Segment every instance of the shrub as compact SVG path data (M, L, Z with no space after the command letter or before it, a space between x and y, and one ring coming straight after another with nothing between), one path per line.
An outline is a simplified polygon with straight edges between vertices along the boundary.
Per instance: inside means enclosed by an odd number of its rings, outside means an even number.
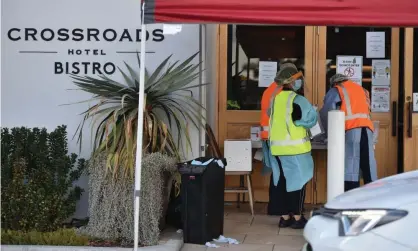
M75 212L76 202L80 197L83 190L79 187L72 187L74 182L79 178L83 171L85 164L84 158L77 161L77 154L68 155L67 137L66 126L60 126L52 132L48 133L46 129L35 128L31 129L22 127L9 129L3 128L1 132L1 194L2 198L1 211L2 229L23 230L53 231L60 227L63 222Z
M95 238L111 240L121 240L123 245L132 244L134 234L133 193L134 185L134 181L121 175L125 168L119 168L119 175L112 176L112 174L105 171L107 158L105 154L95 156L88 164L89 180L89 214L90 216L88 225L79 229L80 233L87 234ZM157 245L159 238L159 223L162 212L163 203L164 175L171 174L175 171L176 160L160 153L145 154L142 163L142 170L140 208L140 229L139 240L142 245Z
M90 108L83 112L84 117L77 132L80 144L83 138L83 128L90 120L98 122L92 124L94 147L95 153L105 152L108 159L107 168L117 174L120 167L126 168L124 175L132 178L134 174L134 167L137 131L139 92L144 91L146 96L143 125L143 148L147 153L158 152L176 156L181 159L182 147L186 146L188 150L191 146L190 125L198 130L205 118L201 114L203 107L193 94L192 89L205 85L192 83L198 78L202 71L199 67L201 63L195 64L191 62L199 56L198 52L183 61L170 62L173 56L166 57L153 72L146 71L144 90L139 89L138 73L140 68L140 59L138 55L136 66L125 64L127 71L119 70L124 79L119 82L102 74L96 77L71 75L74 83L79 89L92 95L88 102L93 104ZM184 138L186 145L182 144Z
M1 229L1 245L42 245L65 246L85 246L89 244L89 239L87 236L79 235L72 229L60 229L56 231L52 232L42 232L32 231L28 232L9 230L5 230Z

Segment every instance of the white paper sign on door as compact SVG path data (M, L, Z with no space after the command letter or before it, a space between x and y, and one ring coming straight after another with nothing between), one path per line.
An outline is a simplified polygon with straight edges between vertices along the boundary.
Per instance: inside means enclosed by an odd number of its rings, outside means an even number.
M418 112L418 93L413 93L413 112Z
M366 35L366 57L369 58L385 58L385 32L367 32Z
M363 57L361 56L337 56L337 64L336 73L344 74L345 75L350 78L353 82L357 83L362 86L362 79L363 61Z
M371 107L372 112L389 112L390 108L390 87L388 86L372 86L372 90Z
M390 66L390 60L372 60L372 85L375 86L390 86L390 71L391 73Z
M258 86L261 87L268 87L273 82L277 72L277 62L265 61L260 61L259 64L259 81Z

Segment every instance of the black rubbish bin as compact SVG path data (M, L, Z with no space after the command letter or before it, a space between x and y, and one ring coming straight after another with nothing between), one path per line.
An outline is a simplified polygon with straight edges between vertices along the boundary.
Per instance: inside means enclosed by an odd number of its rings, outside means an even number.
M203 157L194 160L203 164L196 164L191 161L179 164L178 167L182 177L181 191L182 203L182 215L184 243L203 244L216 238L223 234L224 210L224 198L225 176L226 159L220 159Z

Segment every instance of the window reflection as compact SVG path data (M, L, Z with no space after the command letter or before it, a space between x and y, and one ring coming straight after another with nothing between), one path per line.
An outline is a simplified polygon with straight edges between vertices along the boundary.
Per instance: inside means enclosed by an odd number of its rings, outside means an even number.
M304 71L305 28L292 26L259 26L237 25L230 25L228 32L228 57L229 67L228 71L227 96L228 101L227 110L261 110L261 98L266 87L259 87L259 61L267 61L278 62L278 69L282 63L291 62L297 66L299 70Z

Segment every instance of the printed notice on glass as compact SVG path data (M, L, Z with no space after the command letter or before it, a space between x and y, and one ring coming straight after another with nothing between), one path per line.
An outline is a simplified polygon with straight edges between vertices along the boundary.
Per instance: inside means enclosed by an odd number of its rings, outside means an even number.
M413 93L413 112L418 112L418 93Z
M362 85L362 77L363 61L363 57L361 56L337 56L337 62L336 73L338 73L343 74L348 77L354 82L360 84L358 85Z
M366 35L366 57L369 58L385 58L385 32L367 32Z
M375 86L390 86L390 75L391 71L390 67L390 60L372 60L372 85Z
M389 112L390 108L390 87L388 86L372 86L372 90L371 107L372 112Z
M258 86L261 87L269 87L274 80L275 77L277 72L277 62L265 61L260 61L259 64L259 79Z

